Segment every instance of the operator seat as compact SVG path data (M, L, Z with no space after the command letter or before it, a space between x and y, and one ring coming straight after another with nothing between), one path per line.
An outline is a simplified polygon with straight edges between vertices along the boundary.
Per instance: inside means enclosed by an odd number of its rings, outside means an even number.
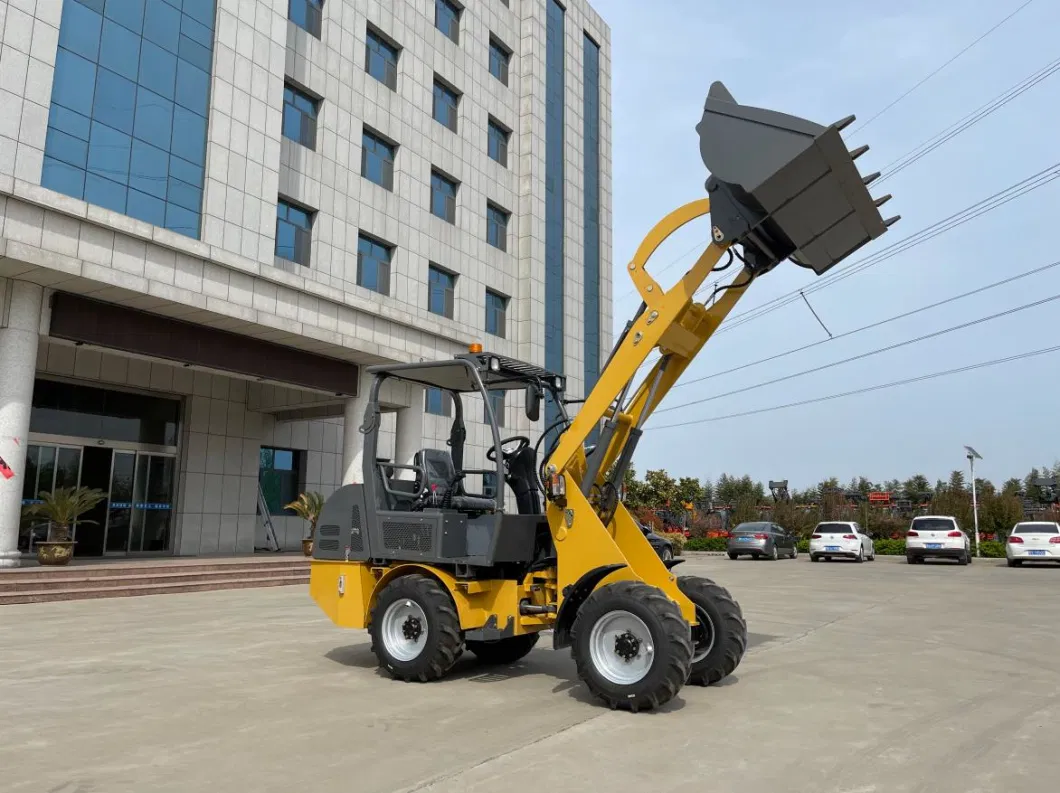
M518 511L520 515L537 515L542 514L541 490L538 484L537 465L537 455L533 446L526 446L508 458L508 469L507 482L515 494Z
M458 474L449 451L433 449L422 449L415 454L415 464L426 470L428 490L433 487L439 498L443 499L452 482L449 503L451 508L463 512L491 512L495 510L496 504L493 499L466 495L462 483L462 475L458 481Z

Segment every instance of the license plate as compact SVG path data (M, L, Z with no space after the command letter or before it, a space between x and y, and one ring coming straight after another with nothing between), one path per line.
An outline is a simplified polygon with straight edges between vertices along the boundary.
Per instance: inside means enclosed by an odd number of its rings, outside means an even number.
M826 550L829 551L838 551L840 550L839 546L826 546Z
M749 542L753 541L753 538L747 537L741 537L737 539L742 542Z
M929 549L939 549L943 546L942 545L941 543L927 543L926 547Z
M1028 553L1031 555L1038 556L1043 556L1047 553L1043 550L1030 550Z

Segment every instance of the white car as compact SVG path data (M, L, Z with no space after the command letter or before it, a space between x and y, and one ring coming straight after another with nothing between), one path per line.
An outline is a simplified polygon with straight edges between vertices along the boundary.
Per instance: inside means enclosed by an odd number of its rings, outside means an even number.
M1006 555L1008 566L1012 567L1021 565L1023 561L1047 561L1060 562L1060 523L1040 521L1023 521L1015 525L1006 543Z
M911 524L906 536L906 556L908 564L921 563L927 558L945 558L956 559L959 565L971 564L972 556L970 537L959 526L955 518L951 516L919 516L912 519Z
M809 554L812 562L817 562L821 559L843 558L852 559L860 563L866 560L874 561L875 557L874 542L860 527L856 522L829 521L818 523L811 536L809 546Z

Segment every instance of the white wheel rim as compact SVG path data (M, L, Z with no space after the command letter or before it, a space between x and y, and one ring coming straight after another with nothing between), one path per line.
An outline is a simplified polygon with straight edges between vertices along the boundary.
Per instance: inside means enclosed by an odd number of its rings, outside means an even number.
M415 602L408 598L393 602L386 610L382 618L381 637L387 653L397 660L404 662L411 661L418 657L425 647L428 635L428 626L426 616L422 608Z
M654 643L648 628L640 618L629 612L620 610L606 613L594 624L589 640L591 660L596 671L610 682L619 685L632 685L643 679L652 667L654 659Z

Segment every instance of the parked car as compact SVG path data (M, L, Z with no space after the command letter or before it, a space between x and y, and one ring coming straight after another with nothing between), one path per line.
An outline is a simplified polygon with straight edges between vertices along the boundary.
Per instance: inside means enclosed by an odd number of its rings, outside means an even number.
M956 559L958 564L965 565L971 563L972 557L970 538L959 526L955 518L951 516L918 516L913 518L906 536L906 556L908 564L921 563L927 558L945 558Z
M809 553L811 562L817 562L823 559L841 558L852 559L858 563L875 560L874 542L861 528L857 522L835 521L827 521L817 524L811 536L809 544Z
M734 560L743 555L747 555L756 558L767 558L775 560L784 555L793 559L798 557L797 539L776 523L760 521L742 523L736 526L730 534L727 545L727 552L730 559Z
M1007 563L1009 567L1019 566L1025 561L1047 561L1060 562L1060 523L1040 521L1023 521L1015 525L1006 543L1006 553Z
M639 522L638 524L655 551L664 562L674 559L673 543L669 540L653 531L647 526Z

